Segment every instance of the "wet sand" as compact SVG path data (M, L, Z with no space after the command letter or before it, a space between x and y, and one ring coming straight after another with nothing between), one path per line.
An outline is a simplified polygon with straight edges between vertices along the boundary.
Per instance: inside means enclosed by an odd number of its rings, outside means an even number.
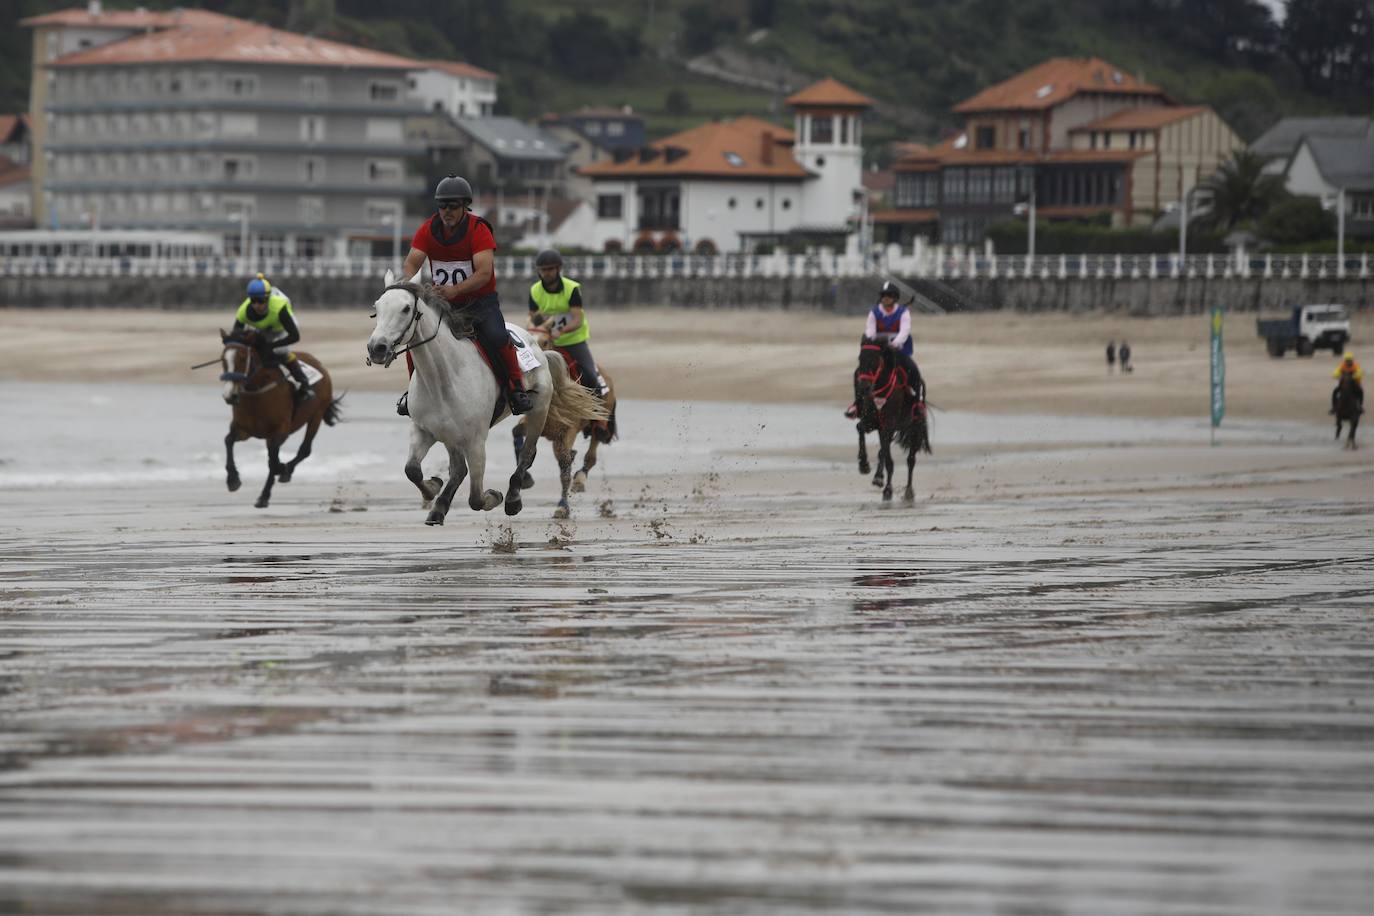
M1255 396L1255 412L1228 417L1215 448L1200 414L1161 393L1114 397L1137 411L1096 412L1054 393L1054 377L1005 389L1019 410L956 408L977 389L954 385L916 472L917 501L886 509L853 464L854 434L826 392L796 393L768 373L747 389L753 404L696 394L723 379L676 364L624 404L625 439L607 450L570 522L553 521L553 466L546 449L518 518L454 508L445 527L431 529L401 473L405 424L389 412L397 372L350 392L345 417L263 512L250 506L262 473L262 447L240 447L244 490L224 493L219 440L226 417L213 383L149 384L132 352L118 348L79 361L86 383L0 380L0 412L9 430L0 455L0 912L65 913L1365 913L1374 890L1374 452L1336 449L1323 418L1289 417L1280 397ZM952 339L922 359L958 375L964 343ZM734 347L730 365L774 366L792 358ZM493 474L510 473L505 424L492 434ZM165 360L204 358L188 336ZM1287 361L1278 371L1316 375L1317 361ZM1191 366L1186 343L1170 359Z

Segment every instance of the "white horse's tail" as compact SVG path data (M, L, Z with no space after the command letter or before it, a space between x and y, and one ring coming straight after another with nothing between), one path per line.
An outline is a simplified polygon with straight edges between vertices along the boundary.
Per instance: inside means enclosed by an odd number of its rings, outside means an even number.
M603 402L579 383L572 380L562 354L554 351L545 351L553 385L553 390L545 426L552 425L562 428L580 428L584 421L609 420L609 414Z

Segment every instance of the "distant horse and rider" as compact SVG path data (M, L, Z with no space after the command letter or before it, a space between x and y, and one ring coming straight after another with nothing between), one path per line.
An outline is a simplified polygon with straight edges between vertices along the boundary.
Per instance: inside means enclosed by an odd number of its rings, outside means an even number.
M1343 425L1348 426L1348 433L1344 448L1353 450L1357 448L1355 437L1363 407L1362 369L1354 358L1353 353L1347 352L1333 374L1338 383L1332 393L1331 413L1335 415L1335 439L1341 438Z
M615 385L610 375L592 356L589 344L590 332L580 284L562 275L563 258L556 249L544 249L538 253L535 264L540 278L530 287L529 300L530 317L527 329L545 350L552 350L562 355L573 379L602 401L608 415L606 419L587 419L575 425L565 425L550 421L545 424L542 435L552 443L560 471L561 496L553 517L563 519L571 516L569 492L583 493L588 474L596 466L598 445L611 443L617 436ZM579 434L589 440L582 466L574 475L571 469L578 453L573 447ZM518 458L523 449L527 433L526 424L522 421L513 428L513 444ZM534 483L527 473L523 486L528 487Z
M415 276L401 280L388 270L383 291L374 304L375 328L366 345L369 364L387 366L398 356L409 353L415 367L405 397L412 424L405 476L416 486L429 513L425 524L442 525L459 486L470 474L469 507L475 511L488 511L503 503L508 516L522 510L521 490L546 424L580 428L585 421L608 419L606 409L596 397L571 379L562 355L541 351L526 332L509 324L505 326L522 362L523 389L530 401L524 420L528 433L505 493L484 487L488 429L509 414L508 393L473 337L477 334L471 308L450 302L432 282L425 266ZM443 443L449 455L448 481L423 476L421 461L437 441Z
M242 485L233 454L235 442L258 437L267 441L268 475L255 507L267 508L275 481L290 482L296 467L311 454L312 444L321 423L332 426L339 420L341 397L333 398L331 376L310 353L291 351L290 347L301 338L289 299L260 274L248 284L248 296L239 307L232 332L221 332L223 400L234 408L229 430L225 438L227 486L231 493ZM304 425L306 433L295 457L283 465L278 452L287 438Z

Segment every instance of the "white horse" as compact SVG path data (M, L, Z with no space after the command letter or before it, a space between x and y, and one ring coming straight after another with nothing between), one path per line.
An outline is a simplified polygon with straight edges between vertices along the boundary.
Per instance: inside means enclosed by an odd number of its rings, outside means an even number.
M376 325L367 345L368 363L386 366L401 353L410 352L416 367L408 387L408 406L412 423L405 475L420 490L426 509L433 505L425 524L441 526L464 476L471 475L468 505L475 511L490 511L504 499L498 490L483 490L488 429L509 413L495 375L478 351L469 318L461 306L454 306L435 291L425 268L409 280L400 282L390 270L385 275L386 288L374 304ZM535 455L540 431L551 417L562 423L579 423L585 419L605 419L605 411L596 398L572 380L560 354L544 354L522 330L509 325L522 349L538 362L524 374L532 405L524 420L532 434L528 436L504 498L505 514L514 515L522 509L521 486ZM449 480L425 479L420 464L436 441L444 443L449 455Z

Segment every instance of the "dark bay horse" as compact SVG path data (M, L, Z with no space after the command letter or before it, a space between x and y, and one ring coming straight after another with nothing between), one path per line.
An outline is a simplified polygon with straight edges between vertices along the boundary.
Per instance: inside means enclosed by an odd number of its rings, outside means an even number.
M1340 439L1343 423L1348 425L1348 434L1344 448L1353 450L1357 448L1355 438L1362 410L1362 401L1357 390L1357 383L1349 374L1343 373L1338 384L1335 412L1335 438Z
M342 396L333 399L331 377L321 364L309 354L297 351L297 358L318 371L321 377L314 385L315 397L297 406L293 388L280 368L265 366L255 348L256 332L250 329L240 334L227 335L222 331L223 398L233 409L229 431L224 440L227 454L227 488L232 493L242 485L233 455L234 443L251 438L260 438L266 441L268 456L268 473L265 485L254 505L260 509L268 506L274 481L289 482L297 465L311 454L311 447L321 422L332 426L339 420ZM284 464L279 461L279 450L287 438L303 425L307 428L296 457Z
M915 500L912 479L917 451L931 452L924 392L920 392L920 399L914 403L909 393L906 373L893 357L893 352L886 342L865 337L861 341L858 367L855 374L855 391L860 410L858 422L860 472L867 473L868 463L864 437L866 432L877 431L880 436L877 457L878 467L872 481L874 486L883 486L883 502L891 501L894 464L891 447L894 438L907 452L908 477L903 499L908 502Z
M598 370L608 390L602 404L609 416L606 420L584 419L572 424L546 422L541 436L550 441L560 469L561 496L553 517L560 519L570 518L569 492L583 493L589 472L595 467L597 450L600 444L610 444L618 435L616 419L616 395L614 382L604 365L599 365ZM535 335L540 341L542 348L562 353L572 378L580 384L580 370L572 357L550 343L547 334L535 331ZM581 468L573 475L572 466L578 452L573 448L579 433L589 440ZM514 448L518 458L524 446L526 432L523 420L512 429ZM531 486L534 481L530 477L524 486Z

